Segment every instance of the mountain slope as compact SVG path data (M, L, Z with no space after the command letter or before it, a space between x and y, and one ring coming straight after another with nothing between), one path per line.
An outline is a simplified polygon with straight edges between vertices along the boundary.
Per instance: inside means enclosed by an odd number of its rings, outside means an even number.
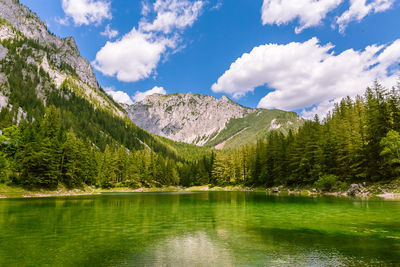
M238 147L246 144L253 143L259 139L264 139L270 131L275 130L281 131L285 135L291 130L296 131L303 123L303 119L294 112L288 112L280 110L274 110L256 109L255 111L242 118L234 118L229 121L226 126L216 137L205 144L205 146L212 147L219 149L225 149Z
M93 71L88 61L80 56L73 37L62 39L50 33L45 25L32 11L13 0L0 0L0 128L4 128L14 124L19 124L22 119L31 122L44 116L46 107L52 105L57 107L64 128L73 130L80 138L87 139L102 151L108 145L122 145L131 150L149 147L154 151L177 158L176 154L171 151L161 142L156 139L150 134L133 124L128 118L125 111L116 103L99 87Z
M169 138L175 141L184 142L201 146L214 147L218 149L236 147L248 143L253 142L259 138L265 137L268 132L272 130L279 130L286 134L290 129L295 130L301 125L303 120L294 112L288 112L277 110L253 109L244 107L236 103L224 96L219 100L211 96L194 94L190 93L186 94L180 94L162 95L156 94L147 97L143 100L130 106L124 106L130 119L138 126L154 134Z
M62 86L66 87L77 95L91 102L95 107L110 111L116 116L125 117L124 113L99 87L92 69L88 61L80 56L78 49L72 37L61 39L48 31L46 26L32 11L13 0L0 0L0 56L2 71L3 75L0 76L0 85L2 98L6 99L12 94L14 89L6 78L10 78L9 74L17 70L14 68L24 69L33 79L35 75L33 72L36 68L40 77L36 77L36 81L37 87L35 88L38 98L44 100L50 85L59 90ZM49 84L44 84L43 76L49 76ZM19 66L14 66L10 63L14 62L19 62ZM6 101L2 101L2 108Z
M85 58L80 57L78 49L73 38L72 37L61 39L49 32L45 23L40 20L37 15L27 8L20 4L15 0L0 0L0 17L9 22L15 30L19 31L24 36L29 39L35 40L41 46L52 48L52 53L48 53L49 61L54 63L58 67L67 64L71 67L78 76L80 80L92 87L97 89L98 87L97 81L89 62ZM0 30L0 33L8 32L8 38L16 36L16 32L3 25ZM4 40L4 34L0 39Z
M71 188L89 185L106 188L113 187L146 187L170 185L190 186L209 183L211 179L212 164L214 155L209 148L200 148L193 145L178 143L153 135L137 126L129 120L125 110L111 99L98 85L92 69L88 61L81 57L73 39L69 38L62 39L49 33L44 23L32 12L17 1L9 0L0 0L0 184L4 183L29 188L43 188L54 189L61 185Z

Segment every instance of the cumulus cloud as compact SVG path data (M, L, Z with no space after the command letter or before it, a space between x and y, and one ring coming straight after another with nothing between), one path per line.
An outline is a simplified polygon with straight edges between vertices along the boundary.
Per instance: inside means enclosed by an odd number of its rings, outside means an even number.
M134 28L131 32L127 34L121 39L114 42L107 42L105 46L97 53L96 58L93 64L96 69L108 76L116 76L118 80L126 82L134 82L149 77L157 65L161 58L161 54L165 52L168 47L174 47L175 45L173 41L169 39L155 37L151 34L142 33Z
M103 0L62 0L62 7L67 17L71 17L75 24L76 25L88 25L93 23L95 24L99 24L105 19L111 19L112 17L110 9L111 5L109 1Z
M118 36L119 32L117 30L111 29L110 25L108 24L105 28L104 32L99 33L101 34L101 35L109 38L110 39L114 38L114 37Z
M298 33L304 29L313 26L319 25L328 13L340 5L343 0L264 0L262 8L262 21L263 25L270 24L275 24L279 25L288 23L298 18L300 26L296 27L295 31Z
M350 6L348 10L343 13L340 17L338 17L336 21L339 26L339 31L343 33L348 24L352 21L360 21L366 16L371 13L376 13L385 11L391 8L395 0L371 0L367 5L367 0L350 0Z
M139 102L141 101L147 96L155 94L160 94L165 95L166 93L165 88L156 86L151 89L144 92L137 91L133 97L133 99L135 102Z
M114 100L115 101L118 103L130 105L134 104L133 103L132 99L130 98L128 94L122 91L114 91L114 89L112 88L106 88L105 90L107 94L111 96Z
M367 5L367 0L264 0L262 8L262 21L263 25L269 24L270 25L274 24L279 25L285 24L298 19L299 26L295 27L295 32L298 33L307 28L320 25L329 12L333 11L343 3L349 2L349 9L337 18L335 22L339 27L339 31L343 33L347 25L352 21L361 21L366 16L371 13L383 12L391 7L395 0L370 0Z
M96 69L108 76L116 76L118 80L126 82L133 82L147 78L154 73L157 66L163 56L169 53L175 53L180 50L177 48L180 40L180 34L175 30L181 30L192 25L199 15L203 5L202 1L193 2L186 0L157 0L152 6L147 2L142 2L142 15L144 16L141 20L138 28L133 28L130 32L114 42L107 42L98 52L95 59L92 63ZM155 19L150 23L146 17L151 13L155 13Z
M189 26L192 26L195 21L199 15L200 11L202 10L203 2L199 1L191 2L187 0L158 0L154 3L153 8L157 15L153 22L148 22L146 18L143 18L139 25L139 29L145 32L149 32L153 31L158 32L162 32L165 34L169 34L174 29L183 29ZM146 13L148 13L146 6Z
M246 53L236 60L224 74L212 86L212 90L217 93L227 93L235 98L239 98L252 91L257 87L265 85L274 90L260 100L258 107L263 108L276 108L292 110L315 107L313 112L325 112L326 106L333 105L334 101L348 95L353 96L361 93L376 79L388 86L393 85L400 71L393 71L393 67L400 59L400 39L388 45L370 45L360 52L350 49L336 55L333 51L334 46L330 44L321 45L316 37L303 43L293 42L285 45L271 44L262 45L254 48L250 53Z
M314 107L310 109L303 109L301 113L301 116L306 119L310 119L310 120L314 119L315 115L317 115L320 117L318 118L323 118L327 113L333 109L335 103L339 103L341 99L337 98L338 99L326 100L324 101L317 106Z

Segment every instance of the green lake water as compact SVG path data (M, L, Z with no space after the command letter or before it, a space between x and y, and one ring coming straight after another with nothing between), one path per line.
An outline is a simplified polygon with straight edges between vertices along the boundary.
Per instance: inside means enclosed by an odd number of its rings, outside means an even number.
M185 193L107 194L82 197L0 200L0 266L292 266L400 266L400 202L375 200L368 201L340 198L313 197L269 196L264 193L236 192L195 192Z

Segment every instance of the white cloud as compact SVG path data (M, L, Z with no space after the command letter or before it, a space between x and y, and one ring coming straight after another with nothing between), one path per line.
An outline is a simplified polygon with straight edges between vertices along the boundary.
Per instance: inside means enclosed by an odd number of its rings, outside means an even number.
M154 3L153 8L157 15L153 22L148 22L144 17L140 23L139 29L145 32L162 32L165 34L169 34L172 30L177 29L183 29L189 26L192 26L198 17L201 11L203 6L203 2L201 1L192 2L187 0L158 0ZM143 13L149 13L148 6L143 5L143 10L147 11Z
M118 36L119 32L117 30L111 29L110 25L108 24L105 28L104 32L99 33L101 34L101 35L109 38L110 39L114 38L114 37Z
M343 33L348 24L352 21L356 21L358 22L362 20L366 16L370 13L376 13L385 11L392 7L395 0L373 0L366 4L367 0L350 0L350 6L348 10L344 12L341 16L337 18L336 22L339 26L339 31Z
M222 0L219 0L215 5L211 7L211 10L219 10L221 8L223 4Z
M165 95L166 93L165 89L162 87L158 87L156 86L151 89L144 92L137 91L133 97L133 99L135 102L139 102L141 101L147 96L155 94L160 94Z
M109 95L118 103L130 105L134 104L133 103L132 99L130 98L128 94L122 91L114 91L113 88L105 88L106 93Z
M69 19L68 17L62 18L56 17L55 20L56 22L64 26L68 26L69 24Z
M141 15L143 16L147 16L151 11L151 6L149 2L147 1L142 1L142 6Z
M263 25L270 24L275 24L279 25L288 23L298 18L300 26L296 27L295 31L298 33L304 29L310 27L319 25L328 13L340 5L343 0L264 0L262 8L262 21Z
M334 106L334 104L340 102L340 100L338 97L337 99L327 100L324 101L317 106L310 109L309 110L303 109L301 113L302 117L306 119L310 119L310 120L314 119L315 115L318 115L320 119L321 118L324 118L325 115L329 113L328 112L332 110Z
M126 82L133 82L147 78L153 74L162 57L168 54L178 52L182 46L178 46L180 39L180 34L172 31L177 29L181 30L192 25L197 18L203 4L203 1L190 2L187 0L158 0L151 6L146 2L142 2L142 14L146 15L152 12L157 13L156 17L152 23L147 22L142 18L138 29L134 28L130 32L114 42L108 42L98 52L95 59L92 63L96 69L108 76L116 76L118 80Z
M309 108L315 106L315 111L323 112L323 108L331 102L348 95L353 96L360 94L376 79L388 86L392 86L400 71L390 72L391 67L400 61L400 38L390 45L382 46L373 45L367 47L362 51L347 50L337 55L333 51L334 46L330 44L320 45L318 38L313 38L303 43L293 42L285 45L271 44L262 45L254 48L250 53L246 53L236 60L212 87L213 91L219 93L227 93L235 98L239 98L252 91L257 87L266 85L274 90L260 100L258 107L265 108L278 108L291 110Z
M92 63L97 70L108 76L116 76L118 80L126 82L134 82L149 77L157 66L162 54L165 52L168 47L174 47L174 42L168 39L155 37L151 34L141 33L134 28L131 32L127 34L119 40L112 42L108 41L104 47L97 53L95 61Z
M270 25L274 24L279 25L286 24L297 19L299 24L295 29L295 33L299 33L304 29L315 26L320 25L328 13L338 8L344 2L349 2L349 9L337 18L335 22L339 27L339 31L343 33L347 25L352 21L361 21L366 16L371 13L376 13L385 11L392 7L395 0L311 0L264 0L261 12L263 25L269 24Z
M62 7L64 11L67 16L72 18L76 26L77 25L88 25L93 23L95 24L99 24L105 19L111 19L112 17L110 9L111 5L109 1L103 0L62 0Z

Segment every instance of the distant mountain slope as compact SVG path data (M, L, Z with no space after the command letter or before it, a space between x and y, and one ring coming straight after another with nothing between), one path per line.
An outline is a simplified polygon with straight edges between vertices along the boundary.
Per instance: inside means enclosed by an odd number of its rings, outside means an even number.
M279 130L286 134L291 129L295 130L301 125L303 121L296 113L277 110L253 109L244 107L225 97L218 99L211 96L194 94L190 93L186 94L180 94L162 95L156 94L147 97L143 100L130 106L124 106L129 118L138 126L154 134L169 138L175 141L184 142L201 146L214 147L218 149L236 147L247 143L256 141L259 138L265 137L268 132L272 130Z
M256 109L256 111L247 115L242 118L234 118L229 121L226 126L216 137L205 144L205 146L212 147L219 149L223 149L234 148L243 145L256 142L256 140L265 138L270 131L275 130L281 131L283 134L287 134L290 129L296 131L303 123L303 119L298 116L295 112L288 112L280 110L274 110Z
M161 142L149 133L134 125L128 118L125 110L104 92L99 86L93 71L89 62L81 56L73 38L60 38L50 33L45 24L31 10L14 0L0 0L0 129L4 128L14 124L19 124L21 120L33 121L37 118L43 118L47 106L54 105L60 114L64 129L71 129L81 138L90 142L103 151L107 145L124 146L129 150L149 148L153 151L160 152L164 155L176 157L175 153L171 151Z

